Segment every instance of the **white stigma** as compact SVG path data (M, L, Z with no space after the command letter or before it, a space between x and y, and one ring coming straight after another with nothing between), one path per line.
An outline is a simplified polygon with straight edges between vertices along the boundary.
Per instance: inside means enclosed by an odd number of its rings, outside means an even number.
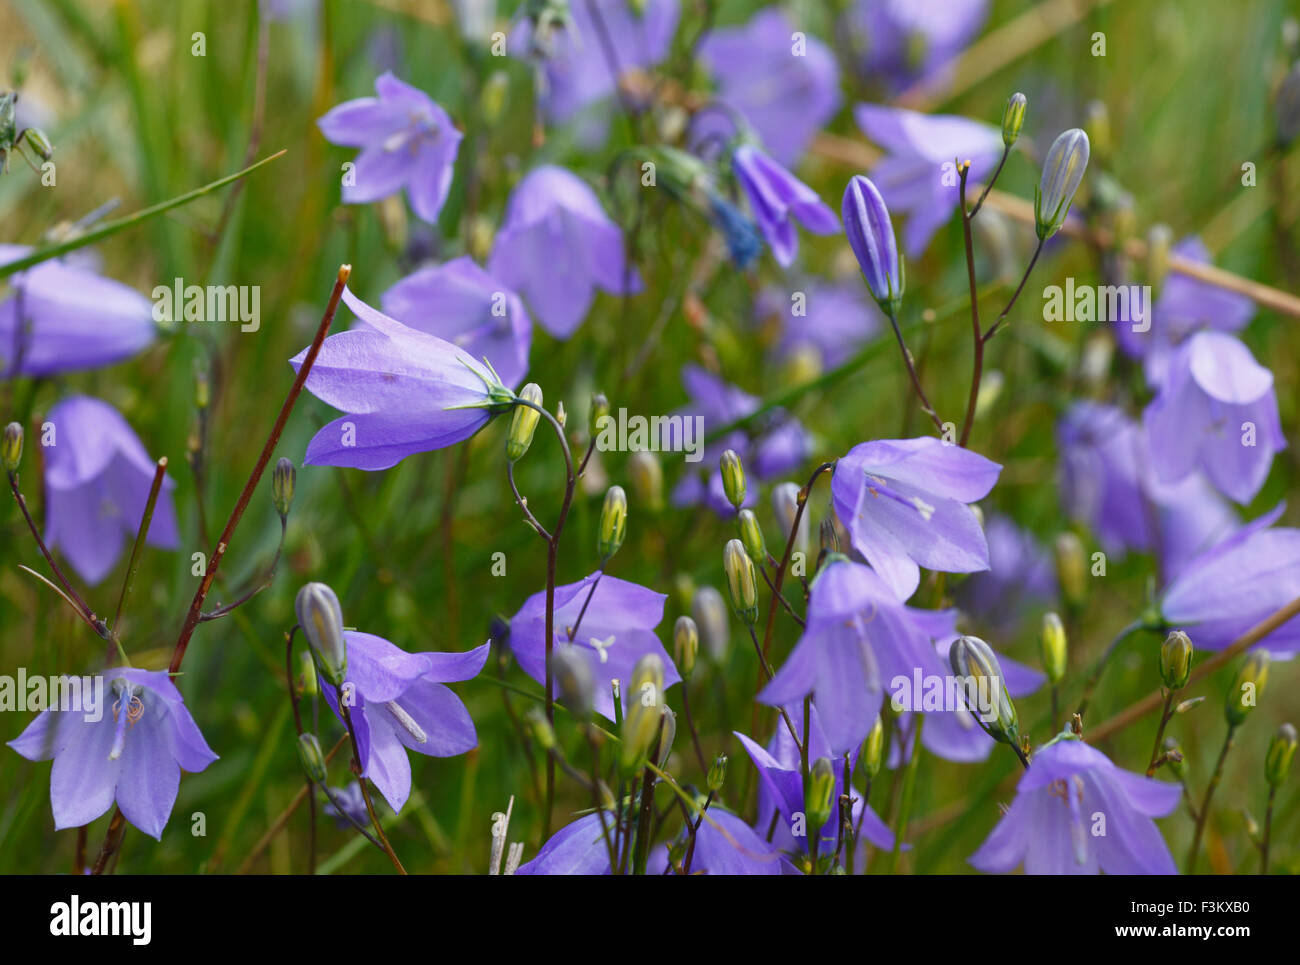
M913 496L910 501L926 522L930 521L935 511L935 507L920 498Z
M427 742L428 738L426 733L402 706L395 701L389 701L384 705L394 719L415 741L422 744Z

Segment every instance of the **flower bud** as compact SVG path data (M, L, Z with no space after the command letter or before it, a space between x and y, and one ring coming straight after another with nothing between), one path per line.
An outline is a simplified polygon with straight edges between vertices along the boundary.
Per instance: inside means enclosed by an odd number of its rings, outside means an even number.
M877 714L864 742L862 750L861 761L868 779L874 778L879 772L883 762L884 744L884 729L879 714Z
M743 465L738 454L732 449L727 449L720 458L720 468L724 491L728 500L736 509L740 509L744 502L746 495L746 480Z
M706 777L706 789L715 794L724 786L728 761L727 754L719 753L708 769Z
M548 721L542 708L538 706L532 706L525 715L524 723L527 732L540 749L548 753L556 747L556 738L552 724Z
M698 627L695 621L691 617L683 615L677 618L674 628L674 660L683 678L689 680L695 667L700 643Z
M1010 97L1005 105L1001 123L1002 137L1005 146L1009 148L1015 144L1019 137L1023 126L1027 105L1027 98L1023 93L1017 92Z
M300 696L311 697L319 694L319 682L315 665L314 659L309 651L302 651L299 656L300 665L299 684L298 691Z
M798 510L799 485L791 482L783 482L774 487L772 494L772 505L775 518L780 529L781 541L789 539ZM794 533L793 552L807 553L809 521L806 512L799 520L799 529Z
M1288 722L1280 725L1270 742L1265 761L1265 773L1267 782L1274 788L1285 782L1297 747L1297 732L1294 726Z
M751 509L741 509L738 515L737 526L742 543L748 555L756 564L761 565L765 562L767 553L764 536L756 516Z
M1067 641L1065 628L1059 615L1054 612L1049 612L1044 615L1040 637L1040 653L1044 670L1050 683L1057 684L1064 677L1067 661Z
M1007 693L999 662L991 647L982 639L971 636L960 636L952 643L949 654L951 667L957 676L973 682L976 689L973 695L980 706L973 708L975 715L994 739L1014 746L1019 743L1018 717L1014 704ZM982 706L990 707L986 714Z
M524 455L530 447L541 414L529 404L516 404L513 409L512 418L508 434L506 451L508 460L513 463ZM538 385L530 382L523 387L519 393L519 399L540 406L543 402L542 391Z
M663 723L663 662L655 653L643 655L634 667L627 695L627 709L622 728L622 749L620 762L624 773L633 772L642 766L649 757L652 747Z
M1171 691L1177 691L1186 685L1190 675L1193 648L1191 640L1184 631L1171 631L1161 647L1159 667L1162 680Z
M1267 681L1270 659L1268 652L1263 650L1252 651L1239 670L1228 693L1225 709L1225 716L1230 726L1239 726L1255 707Z
M589 430L592 438L599 436L604 425L604 420L610 417L610 405L606 396L602 393L597 393L592 396L589 417Z
M599 522L598 539L598 549L602 564L612 557L623 544L626 532L627 508L627 500L625 492L621 486L610 486L606 493Z
M1065 222L1071 204L1081 182L1089 160L1089 143L1087 135L1080 129L1074 128L1060 134L1050 147L1045 160L1039 185L1035 192L1035 216L1037 236L1044 241L1057 232Z
M567 425L567 413L562 399L557 403L556 410L556 420L562 429Z
M1087 567L1085 550L1081 541L1073 532L1066 531L1059 534L1054 541L1053 550L1056 573L1063 598L1068 606L1075 607L1081 605L1086 594Z
M43 161L48 161L52 157L53 147L47 135L40 128L30 127L25 130L25 141Z
M639 506L653 513L657 513L663 509L663 474L657 457L649 451L639 450L630 455L628 462L628 469L631 485Z
M295 495L296 471L293 463L289 458L281 457L277 462L273 471L273 489L272 496L275 509L281 519L285 519L289 513Z
M551 656L552 670L556 687L565 706L576 719L582 721L590 718L594 709L595 683L590 665L585 657L575 647L563 646L554 650Z
M0 442L0 460L6 473L13 473L17 471L21 462L24 438L23 426L16 422L10 422L3 431L3 438Z
M691 612L700 632L701 641L711 660L717 665L725 662L729 646L729 622L726 604L720 591L714 587L705 585L698 588L693 595L691 602Z
M810 835L825 825L830 818L835 787L835 777L833 765L829 758L821 757L812 764L808 778L808 785L805 789L805 805L806 825Z
M662 769L665 765L669 756L676 733L676 714L664 704L661 708L661 725L659 731L659 740L654 758L656 765Z
M883 199L873 183L864 176L854 176L849 182L842 200L842 218L847 239L875 300L888 313L896 315L904 293L904 276L891 220Z
M736 613L746 624L753 625L757 618L758 606L755 569L740 540L731 538L724 547L724 569L731 606Z
M347 652L340 604L334 591L324 583L312 582L304 585L298 593L295 602L295 610L298 621L308 641L320 672L331 683L337 686L344 682L347 664Z
M327 777L326 762L322 749L316 736L311 733L302 733L298 739L297 746L300 759L304 770L311 780L317 784L325 784Z

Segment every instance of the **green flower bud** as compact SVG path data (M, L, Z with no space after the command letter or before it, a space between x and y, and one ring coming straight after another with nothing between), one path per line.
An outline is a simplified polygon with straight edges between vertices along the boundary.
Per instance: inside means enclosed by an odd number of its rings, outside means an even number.
M1067 641L1065 628L1059 615L1054 612L1049 612L1044 615L1040 637L1040 653L1044 670L1051 684L1059 683L1065 673L1067 661Z
M10 422L3 431L3 438L0 442L0 460L6 473L13 473L17 471L21 462L24 438L23 426L16 422Z
M800 486L791 482L783 482L774 487L772 494L772 504L774 515L780 530L781 544L790 537L798 511ZM806 556L808 545L808 517L806 513L799 519L799 527L794 536L792 552L803 552Z
M714 586L700 586L693 595L691 603L691 612L700 632L701 641L711 660L719 665L725 662L729 647L729 622L726 604L721 593Z
M1190 675L1193 648L1191 640L1184 631L1171 631L1161 647L1159 668L1162 680L1170 690L1177 691L1186 685Z
M661 709L661 726L659 732L659 741L654 759L657 766L662 769L665 765L669 756L676 733L676 714L665 705Z
M761 565L765 562L767 554L764 536L756 516L751 509L741 509L737 518L737 526L742 543L747 553L756 564Z
M805 804L806 826L810 836L824 826L830 818L835 787L835 777L833 764L829 758L822 757L817 759L811 767L805 792Z
M1040 240L1045 240L1057 232L1064 223L1087 166L1090 152L1088 137L1083 130L1075 128L1064 132L1055 139L1047 154L1039 184L1035 191L1035 212L1036 230Z
M1075 607L1081 605L1086 595L1087 575L1086 552L1080 539L1072 532L1067 531L1059 534L1055 539L1053 548L1056 573L1063 597L1068 606Z
M499 119L505 106L509 85L509 74L503 70L496 70L489 76L483 86L480 98L481 117L489 125L494 125Z
M1247 658L1239 670L1228 693L1225 709L1225 715L1230 726L1239 726L1255 707L1267 681L1270 658L1268 652L1263 650L1254 650Z
M1297 746L1297 732L1294 726L1288 722L1280 725L1270 742L1265 761L1265 771L1267 782L1276 788L1286 780Z
M277 462L273 471L273 490L272 494L274 507L281 519L287 518L295 495L296 471L293 463L290 459L282 457Z
M599 522L598 541L598 549L602 564L614 555L624 542L628 509L626 494L622 487L616 485L610 487L606 493Z
M994 739L1015 746L1019 743L1018 716L1014 704L1007 693L999 662L989 645L981 639L973 636L960 636L952 643L949 654L951 667L957 676L973 682L976 689L973 694L976 711L975 715Z
M322 749L316 736L311 733L304 733L299 736L297 744L299 756L304 770L311 780L317 784L324 784L327 776L326 763Z
M690 610L692 605L696 587L693 577L689 573L679 572L674 575L672 591L677 607L682 610Z
M1004 108L1001 127L1004 145L1009 148L1015 144L1019 137L1023 126L1027 107L1027 98L1023 93L1017 92L1009 98Z
M515 462L527 452L533 439L536 427L540 419L540 413L530 405L518 404L513 407L512 419L508 433L506 450L508 461ZM542 389L535 383L527 383L519 393L519 399L541 407L543 401Z
M556 412L556 420L562 429L567 425L567 413L562 399L557 403Z
M727 754L719 753L708 769L706 779L706 789L715 794L724 786L728 761Z
M689 680L695 667L700 643L698 627L694 619L685 615L678 617L674 627L674 659L678 669L684 679Z
M306 697L311 697L319 694L319 682L315 665L314 659L309 651L302 651L299 655L300 668L299 679L299 695Z
M48 137L41 129L32 127L25 130L25 140L43 161L49 161L54 150Z
M16 103L18 96L17 91L10 91L0 94L0 145L10 145L17 137L16 117Z
M640 506L652 513L657 513L663 509L663 474L657 457L651 452L639 450L632 453L628 461L628 470L633 492Z
M321 674L331 683L337 686L344 682L347 664L347 652L340 604L334 591L324 583L312 582L301 587L295 601L295 610L298 621L307 639Z
M755 568L740 540L732 539L725 544L723 561L729 598L734 611L747 625L753 625L757 618L758 606Z
M868 779L874 778L879 772L883 762L884 744L884 728L879 715L877 714L864 742L862 751L861 760Z
M546 717L541 707L535 705L528 710L524 720L526 731L541 750L548 753L556 747L556 739L553 727Z
M746 495L746 482L744 468L739 456L733 449L727 449L720 458L720 467L724 491L728 500L736 509L740 509L744 502Z
M589 426L590 435L594 438L600 434L604 424L604 420L610 417L610 404L606 396L602 393L597 393L592 396L590 409Z
M642 657L634 667L627 695L627 709L622 728L622 749L620 763L625 774L638 770L648 759L663 721L663 662L656 654L650 653Z
M552 671L556 687L565 706L576 719L582 721L589 720L594 710L595 683L590 665L575 647L563 646L554 650L551 656Z

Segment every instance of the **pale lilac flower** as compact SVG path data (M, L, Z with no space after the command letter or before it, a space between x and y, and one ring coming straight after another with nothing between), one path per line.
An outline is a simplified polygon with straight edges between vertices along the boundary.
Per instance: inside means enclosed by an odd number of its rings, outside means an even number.
M606 839L606 833L613 841L615 816L607 812L593 812L574 821L554 833L533 859L520 865L516 871L516 875L609 875L612 871Z
M441 338L461 348L474 359L486 358L508 388L517 388L527 371L532 335L532 324L519 296L476 264L470 256L462 256L441 265L424 267L405 277L382 294L381 303L384 313L407 326Z
M364 632L344 631L347 644L346 678L341 688L351 718L361 758L362 776L371 780L395 812L400 812L410 795L412 774L407 750L438 758L460 755L477 746L475 726L460 698L444 684L472 679L481 671L490 650L490 642L466 652L434 652L408 653L383 638ZM341 721L339 698L333 686L322 686L322 695Z
M957 590L957 598L962 608L1002 634L1010 633L1033 607L1047 605L1056 597L1057 589L1051 556L1030 532L1019 527L1010 519L999 514L991 514L986 517L984 530L988 547L989 570L971 574Z
M784 358L793 355L800 347L811 346L820 356L823 367L833 368L848 360L862 346L876 337L882 329L882 317L877 305L863 296L861 284L827 283L811 279L790 283L790 289L767 288L759 296L756 307L760 319L779 318L781 334L777 350Z
M839 230L839 224L832 210L824 204L814 191L767 155L751 144L741 144L732 155L732 169L749 202L759 228L772 250L775 260L783 267L791 266L798 249L798 238L793 222L797 219L808 230L816 234L832 234Z
M80 394L60 401L47 415L52 443L44 448L46 497L45 539L50 548L58 548L85 582L97 585L111 572L125 546L133 541L140 527L157 466L125 419L108 403ZM173 500L174 481L165 475L146 539L147 544L172 550L178 546L177 520Z
M50 796L56 830L87 825L101 816L116 802L128 822L159 841L175 803L181 771L200 772L217 758L205 741L168 673L119 666L104 672L103 701L98 720L87 719L94 715L72 710L44 710L9 746L31 761L54 759L50 782ZM95 678L82 677L82 694L93 693Z
M943 71L977 34L988 14L988 0L856 0L848 15L850 28L863 49L861 65L866 77L883 79L890 89L897 91L916 83L934 84L944 79Z
M322 428L309 443L303 463L377 470L389 468L411 454L447 447L472 436L500 409L508 407L513 396L487 364L447 341L403 325L370 307L345 288L342 299L365 325L326 337L304 387L326 403L349 413ZM298 371L308 352L306 348L289 362Z
M1181 787L1117 768L1105 755L1070 734L1064 734L1035 752L1029 768L1020 776L1015 799L983 845L969 858L971 864L984 872L1009 872L1022 865L1026 874L1177 874L1176 865L1152 818L1170 815L1181 798Z
M513 190L508 201L505 218L495 241L489 264L490 273L527 299L541 325L558 338L567 338L577 329L590 309L597 288L613 294L633 294L642 288L638 271L627 264L621 229L607 216L592 188L564 168L547 165L532 170Z
M690 874L727 875L780 875L787 872L789 863L770 842L736 815L714 804L709 809L699 827L690 866ZM667 874L669 867L668 845L656 847L649 857L646 874ZM684 846L688 833L683 829L678 842Z
M860 444L839 460L833 473L832 490L834 510L848 531L854 547L902 601L909 598L919 585L920 567L946 572L973 572L989 568L987 544L976 515L968 504L980 500L993 488L1002 467L974 452L930 436L904 440L882 440Z
M364 97L339 104L317 121L324 138L335 144L362 148L355 160L355 168L344 175L342 196L345 203L366 203L381 200L405 189L413 211L424 221L435 223L447 196L462 135L444 109L423 92L386 72L375 81L376 97Z

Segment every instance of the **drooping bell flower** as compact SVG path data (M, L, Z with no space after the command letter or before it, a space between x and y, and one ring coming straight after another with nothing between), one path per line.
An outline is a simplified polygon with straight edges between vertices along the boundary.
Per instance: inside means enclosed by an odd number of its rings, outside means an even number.
M665 690L681 680L680 674L654 631L662 619L666 596L639 585L597 572L578 582L555 588L553 650L563 649L570 655L586 659L595 685L594 711L613 721L614 715L612 681L618 679L626 685L638 660L647 654L655 654L663 661ZM536 681L544 684L546 677L545 591L532 595L510 621L510 647L521 668ZM624 706L629 698L622 693Z
M870 170L871 178L895 216L908 215L903 234L904 249L910 258L920 255L936 231L951 219L961 196L955 170L955 159L972 162L967 183L976 184L991 176L1005 147L1000 129L953 115L926 115L905 109L859 103L853 115L864 134L888 153ZM945 171L945 165L953 165L952 171Z
M481 671L490 650L489 642L467 652L406 652L385 639L368 633L346 630L347 652L346 678L341 688L355 730L363 777L370 779L396 813L400 811L410 795L412 774L407 750L434 757L456 756L477 747L476 729L462 701L444 684L472 679ZM322 686L321 693L340 720L339 696L333 686Z
M354 168L343 175L342 199L347 204L375 202L405 189L413 212L425 222L435 223L449 191L462 135L444 109L423 92L386 72L374 81L377 97L363 97L337 105L316 122L325 138L334 144L362 148L354 162Z
M52 548L58 548L85 582L97 585L111 572L126 545L131 545L140 527L157 466L125 419L110 404L88 396L71 396L54 405L47 416L49 444L44 447L45 459L44 478L47 492L45 541ZM179 545L173 495L175 481L165 475L146 539L147 544L172 550Z
M832 209L824 204L814 191L753 144L742 144L732 155L732 169L749 202L759 228L771 249L775 260L783 267L790 267L799 248L794 221L799 221L808 230L816 234L834 234L840 227Z
M508 388L517 388L527 371L532 335L532 323L518 295L475 263L470 256L463 256L440 265L424 267L405 277L382 294L381 303L384 313L406 326L439 337L461 348L474 359L486 358Z
M129 286L100 275L73 259L52 259L5 279L10 289L0 303L0 378L19 375L45 376L106 366L129 358L147 347L156 336L151 302ZM30 254L31 248L0 244L0 264L5 264Z
M940 85L944 79L943 71L961 52L979 31L988 14L988 0L855 0L847 15L848 27L859 41L854 48L862 51L860 70L869 80L881 80L894 92L914 84Z
M1002 467L971 451L930 436L904 440L882 440L860 444L837 462L832 481L833 504L856 549L903 602L912 595L919 584L921 566L943 572L973 572L989 568L987 544L978 519L968 504L983 498L992 488Z
M1074 128L1061 133L1051 145L1044 160L1039 184L1035 193L1035 213L1036 231L1040 240L1045 240L1057 232L1064 224L1087 167L1090 156L1090 146L1087 134L1082 129Z
M496 237L489 264L491 274L525 297L541 325L558 338L568 338L579 326L590 309L597 288L613 294L633 294L642 288L638 271L627 264L621 229L606 214L594 192L586 183L564 168L546 164L529 172L513 190L507 203L505 218Z
M452 343L403 325L369 306L345 289L341 298L365 325L325 338L304 387L326 403L349 413L323 427L310 441L303 463L376 470L389 468L411 454L448 447L471 436L499 412L509 407L514 396L487 363L476 359ZM306 348L289 362L297 372L309 352Z
M797 29L779 9L769 7L759 11L744 25L714 29L700 42L699 57L717 83L719 101L740 112L756 132L770 155L783 166L792 167L800 160L812 139L833 116L840 103L839 76L834 54L822 41L808 34L795 35Z
M192 773L202 772L217 757L209 748L167 672L118 667L105 671L102 678L82 677L82 694L91 693L96 683L102 686L103 700L96 713L68 710L44 710L9 746L31 761L54 759L50 783L50 796L56 830L87 825L101 816L116 802L128 822L159 841L175 804L182 769Z
M1022 865L1026 874L1177 874L1177 868L1153 818L1167 816L1177 807L1182 793L1179 785L1156 780L1120 769L1104 755L1067 731L1034 753L1029 768L1019 778L1015 800L981 847L969 858L971 864L984 872L1007 873Z
M1200 331L1175 349L1159 392L1143 414L1154 475L1163 483L1173 483L1200 469L1221 492L1238 503L1248 503L1258 492L1268 475L1274 454L1287 446L1279 418L1272 373L1257 362L1246 346L1234 337L1218 331Z
M869 178L858 175L851 178L842 197L842 212L846 237L872 294L879 306L895 319L904 293L903 267L899 257L891 216L879 191Z

